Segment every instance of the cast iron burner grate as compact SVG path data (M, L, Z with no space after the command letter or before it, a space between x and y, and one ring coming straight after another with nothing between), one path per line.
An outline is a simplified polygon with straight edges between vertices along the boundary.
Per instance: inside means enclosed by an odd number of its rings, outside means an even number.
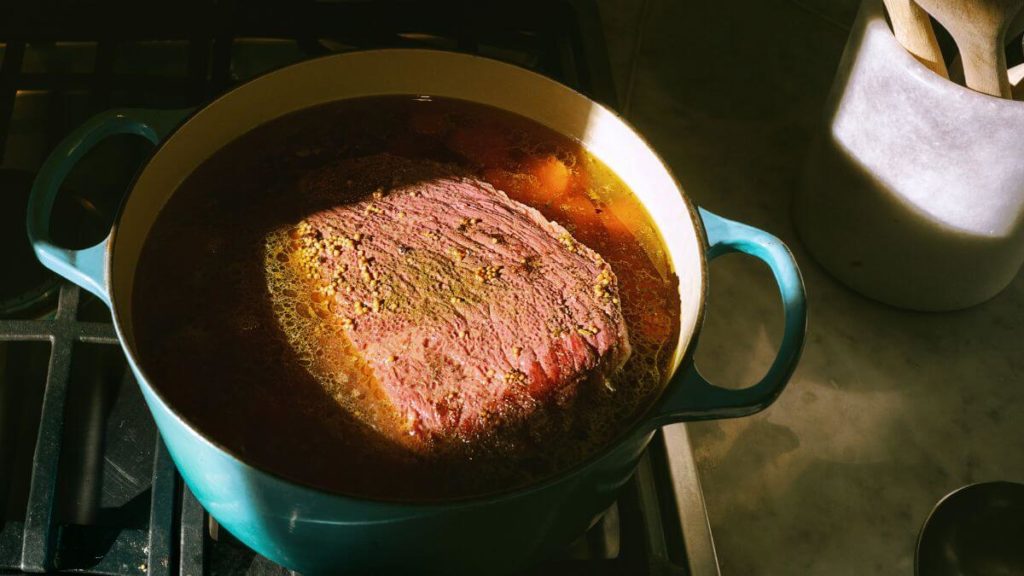
M483 2L357 1L271 3L200 0L162 3L64 1L7 3L0 33L0 199L22 211L32 175L59 139L94 113L113 107L136 106L175 108L200 104L234 85L264 71L321 54L372 47L411 46L464 51L498 58L547 74L614 108L616 101L603 35L593 0ZM0 254L0 487L0 572L48 572L117 575L283 574L287 571L252 552L217 527L180 481L118 347L108 312L98 300L74 286L59 282L24 255L28 249L22 218L4 215ZM659 434L620 501L579 541L534 574L688 574L680 519L673 494L664 438ZM148 150L138 139L127 137L101 145L69 175L58 203L53 235L65 245L83 248L105 236L122 193Z

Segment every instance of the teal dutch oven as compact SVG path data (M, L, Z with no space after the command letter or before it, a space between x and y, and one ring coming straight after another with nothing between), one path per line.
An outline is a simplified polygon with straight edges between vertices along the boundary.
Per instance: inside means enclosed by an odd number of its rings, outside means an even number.
M439 51L394 49L350 53L301 62L253 79L199 109L186 111L114 110L96 116L67 137L46 160L35 182L28 217L29 234L37 256L45 265L99 297L111 308L115 329L165 443L186 484L218 523L255 551L280 564L303 573L487 573L515 571L537 561L580 536L616 498L655 431L662 425L691 420L741 417L764 409L781 393L798 361L805 332L805 302L802 281L791 253L777 238L757 229L722 218L692 205L659 157L634 130L612 112L571 89L533 72L481 57ZM534 485L488 496L441 502L410 503L364 499L329 493L286 480L247 463L196 428L161 392L162 383L149 378L136 350L131 304L135 269L143 243L159 212L185 178L207 158L242 134L274 118L315 105L349 98L394 94L446 96L487 104L528 117L578 140L619 175L640 198L660 230L679 281L681 328L673 359L674 374L651 411L592 458ZM729 252L746 253L764 261L772 270L784 303L785 327L780 349L763 380L746 389L726 389L707 382L693 364L692 356L705 308L708 260ZM60 183L78 160L99 141L116 134L137 134L157 145L127 193L109 236L97 246L75 251L54 245L49 234L49 217Z

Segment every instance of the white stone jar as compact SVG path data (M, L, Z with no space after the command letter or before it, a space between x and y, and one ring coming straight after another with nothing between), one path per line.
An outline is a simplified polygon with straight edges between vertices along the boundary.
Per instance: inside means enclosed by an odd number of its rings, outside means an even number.
M794 201L793 212L798 232L808 250L829 272L858 292L891 305L920 310L952 310L975 305L996 295L1015 277L1024 259L1024 102L1004 100L971 91L931 72L899 45L887 23L881 0L864 0L852 30L826 106L823 127L809 153L802 183Z

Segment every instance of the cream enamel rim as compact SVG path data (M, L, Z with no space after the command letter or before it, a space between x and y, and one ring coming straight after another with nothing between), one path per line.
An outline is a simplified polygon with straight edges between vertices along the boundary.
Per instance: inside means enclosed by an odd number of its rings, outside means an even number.
M157 146L132 186L113 227L108 246L105 271L115 328L127 354L143 376L146 370L135 352L131 320L134 273L145 237L161 209L183 180L210 155L252 128L293 111L337 100L378 95L424 95L457 98L498 107L533 119L582 142L588 151L606 163L637 195L656 224L668 250L671 265L680 280L680 333L673 359L673 372L692 356L705 305L707 269L703 228L699 215L663 161L635 130L615 113L554 80L516 66L473 55L422 49L383 49L327 56L294 64L248 81L199 109ZM156 385L150 388L185 427L241 462L233 452L200 432L165 399ZM554 481L602 456L614 444L550 478Z

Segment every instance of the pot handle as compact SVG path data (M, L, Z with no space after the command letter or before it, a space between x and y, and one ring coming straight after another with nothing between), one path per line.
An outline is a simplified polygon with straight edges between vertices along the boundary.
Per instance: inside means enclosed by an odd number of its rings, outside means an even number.
M655 412L652 423L657 426L682 421L729 418L749 415L764 409L775 400L785 387L796 366L802 351L806 327L806 306L804 285L793 255L778 238L759 229L723 218L701 208L699 211L707 233L709 261L727 253L738 252L748 254L764 261L771 269L779 288L784 306L785 326L781 346L766 375L753 386L742 389L728 389L719 387L707 381L700 373L694 361L677 372L667 386L667 393Z
M109 306L110 300L105 275L106 253L109 236L94 246L77 250L63 248L53 243L50 233L50 218L56 197L65 178L74 166L85 154L108 136L123 134L134 134L145 138L155 145L175 127L191 110L114 109L97 114L64 138L50 154L39 170L30 194L27 217L28 236L38 259L48 268L94 294Z

